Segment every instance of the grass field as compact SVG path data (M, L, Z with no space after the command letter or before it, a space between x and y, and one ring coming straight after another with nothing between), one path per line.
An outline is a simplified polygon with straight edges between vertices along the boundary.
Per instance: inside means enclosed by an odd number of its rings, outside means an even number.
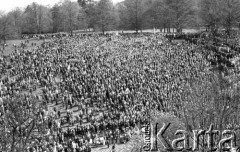
M8 45L5 49L3 53L5 55L11 54L15 50L13 46L15 44L16 46L20 46L22 42L26 41L24 40L9 40L6 42ZM53 111L53 108L55 108L61 112L61 118L65 117L66 115L66 111L62 103L60 103L57 107L55 104L49 103L48 105L48 109L51 111ZM127 142L129 143L116 145L116 151L119 152L126 152L130 150L132 146L133 143L131 142ZM103 146L97 147L92 149L93 152L111 152L112 145L109 146L111 147ZM35 46L33 48L31 45L32 43L36 43L36 47L37 46L41 45L42 42L43 44L43 40L29 40L29 44L27 46L25 50L29 50L34 48ZM37 87L37 90L32 93L36 95L42 94L42 88ZM65 131L68 127L73 128L77 125L76 124L73 126L68 125L70 124L66 124L62 126L62 127ZM78 112L77 107L73 107L73 108L69 110L73 111L74 116L78 114ZM84 116L84 120L83 122L85 126L87 124L86 119ZM26 91L22 91L22 93L27 93L30 91L24 90Z
M6 42L8 45L3 52L3 55L8 55L12 53L13 51L14 53L14 49L13 45L15 44L16 46L20 46L22 42L26 41L27 39L19 39L17 40L7 40L7 42ZM35 48L31 46L31 43L36 43L36 46L42 45L40 44L44 42L44 40L30 39L28 39L29 41L29 43L26 49L26 50L29 49ZM183 29L183 32L186 33L193 33L199 31L198 29ZM146 30L142 30L143 33L147 32L152 33L155 31L152 29L148 29ZM116 31L108 31L105 33L122 33L122 31L118 31L120 30ZM133 33L136 31L130 30L125 31L127 30L123 31L123 33ZM158 29L156 29L155 32L160 32L160 30ZM77 33L80 31L76 31L73 33ZM96 33L102 33L100 32L93 32ZM0 51L2 48L3 49L1 45ZM0 56L1 56L1 52L0 52ZM172 28L171 31L173 31ZM139 32L141 32L140 30ZM89 33L88 31L87 33Z
M136 142L132 140L131 139L128 143L124 144L117 144L116 147L116 152L127 152L131 151L132 148L135 147ZM10 54L10 53L14 52L14 48L13 46L14 44L18 46L20 46L22 42L26 41L24 40L9 40L8 42L7 40L8 47L6 47L4 51L4 55ZM56 106L54 103L49 103L48 106L49 111L53 111L53 108L56 108L61 114L61 118L65 117L67 114L63 104L61 103ZM94 148L93 147L92 152L111 152L112 144L108 149L107 146L105 146ZM41 45L42 42L43 44L43 40L29 40L29 43L26 49L27 50L33 49L35 46L33 48L31 45L32 43L36 43L36 47L37 46ZM77 107L72 107L74 108L70 108L70 109L73 113L74 116L78 115L78 111ZM62 127L65 131L68 127L73 128L78 124L74 124L74 126L70 126L69 124L66 124L62 126ZM37 90L33 93L36 94L42 94L42 88L38 87L37 86ZM87 123L86 118L84 115L84 119L83 122L86 126ZM98 114L97 112L95 116L99 115ZM27 90L26 93L28 92Z
M107 31L104 33L111 33L109 34L114 33L134 33L137 31L132 30L122 30L124 31L118 30L114 31L114 30L112 31ZM202 29L183 29L183 31L181 32L186 33L194 33L204 30ZM142 30L143 33L154 33L154 29L144 29L146 30ZM90 32L78 31L74 31L75 35L77 33L92 33ZM162 32L158 29L155 29L156 34L157 33ZM103 32L100 31L97 31L93 33L99 33L99 34ZM171 32L173 32L173 29L171 29ZM174 32L176 32L176 29L174 29ZM137 32L141 33L142 32L140 31Z
M28 39L24 40L21 40L20 39L16 40L7 40L6 42L8 45L3 52L3 55L8 55L12 53L12 51L13 53L15 49L13 45L14 45L14 44L18 47L22 45L20 44ZM40 45L45 41L43 40L29 39L29 44L27 44L27 46L26 50L29 49L30 49L34 48L35 46L33 47L31 45L32 43L36 43L36 46L39 46ZM2 46L1 49L3 49ZM18 49L22 50L19 48L18 48Z

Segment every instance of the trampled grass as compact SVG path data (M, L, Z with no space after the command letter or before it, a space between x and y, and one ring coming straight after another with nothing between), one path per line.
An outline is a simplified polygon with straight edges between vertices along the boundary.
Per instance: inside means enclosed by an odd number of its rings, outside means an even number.
M17 39L15 40L7 40L6 42L8 46L5 47L4 52L3 50L3 55L8 55L14 52L15 50L14 43L17 47L17 49L21 51L22 49L20 47L22 42L23 43L27 40L23 39ZM32 43L36 43L36 46L37 46L41 45L44 41L45 40L29 39L29 44L27 44L26 50L34 48L35 46L31 46ZM2 50L3 48L2 44L0 49ZM0 52L0 56L1 54L2 52Z

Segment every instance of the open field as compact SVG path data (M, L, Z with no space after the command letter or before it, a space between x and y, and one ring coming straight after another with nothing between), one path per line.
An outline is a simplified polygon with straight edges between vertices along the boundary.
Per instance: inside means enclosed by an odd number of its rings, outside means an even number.
M33 49L35 46L31 46L32 43L36 43L36 46L37 46L41 45L44 41L45 40L31 39L18 39L14 40L7 40L7 42L6 42L8 45L3 52L3 55L7 55L12 53L14 50L14 45L13 47L14 43L16 46L21 46L21 43L23 43L27 40L29 40L29 44L27 44L27 48L25 49ZM104 33L134 33L137 31L131 30L116 31L112 30L114 31L107 31ZM196 29L183 29L183 33L194 33L202 30ZM147 30L142 30L143 33L154 33L154 30L152 29L145 29ZM102 33L100 32L92 32L78 31L74 31L74 33ZM157 33L160 33L160 31L159 29L155 29L156 34ZM171 29L171 32L173 32L173 29ZM3 48L1 45L1 49ZM1 56L1 51L0 54ZM141 32L140 30L139 32Z
M203 152L218 151L240 152L240 33L240 0L231 1L183 0L168 1L156 0L57 0L60 2L36 2L29 0L28 4L24 3L18 6L10 3L0 13L0 152L143 152L147 151L156 152L160 151L169 152L181 151L186 152Z
M39 64L44 58L45 64L41 65L36 65L38 69L48 69L49 65L46 60L53 64L49 74L43 71L41 75L33 75L32 71L37 71L34 67L26 68L22 70L16 64L30 64L21 59L16 62L8 59L8 63L16 63L12 70L19 71L22 76L22 83L15 85L24 88L25 93L29 93L31 88L36 87L35 95L42 95L41 100L48 113L48 121L52 121L52 115L54 115L54 121L62 122L61 129L65 132L68 128L73 129L80 125L84 127L89 126L93 127L101 123L102 112L110 116L113 115L113 124L119 120L117 114L110 109L115 109L115 111L122 111L123 115L130 115L125 111L134 111L136 106L140 104L148 104L144 102L150 99L151 109L156 109L166 116L165 120L170 121L170 117L166 114L176 117L179 121L174 121L177 126L184 126L184 122L180 121L182 117L187 117L192 127L196 128L195 121L202 122L202 117L196 117L199 115L205 115L201 112L206 109L205 113L209 112L207 107L213 107L211 110L215 110L211 103L206 101L204 108L202 104L207 98L202 101L202 97L198 95L201 90L201 96L216 96L214 102L218 103L219 96L221 96L221 91L227 90L232 91L231 84L225 85L225 90L219 90L223 86L218 87L224 80L226 84L228 83L226 78L216 75L216 72L207 70L211 66L204 57L202 52L209 51L186 42L185 40L176 40L176 43L171 43L162 35L155 37L141 35L137 38L134 36L130 38L134 41L129 41L129 37L119 36L114 40L106 41L107 37L103 36L97 37L65 37L61 38L67 46L61 54L61 59L67 59L62 62L56 60L60 53L56 51L48 51L39 48L39 52L47 53L46 56L40 56L37 58L31 55L32 61L37 60ZM143 146L131 139L128 143L116 145L116 152L130 152L133 147L139 147ZM115 92L111 93L102 91L101 94L98 90L104 89L104 83L109 83L109 88L118 90L122 84L128 86L117 93L120 100L115 99ZM99 146L93 143L91 146L93 152L110 152L112 145L108 148L105 146ZM14 50L12 44L21 45L21 40L8 41L9 45L3 53L8 54ZM178 104L178 101L185 105L187 109L196 108L194 111L188 111L187 115L183 116ZM32 49L31 43L36 43L36 47L44 41L38 40L31 40L26 50ZM178 99L182 96L186 96L190 99L194 99L194 102L182 100ZM164 122L162 118L158 117L150 123L160 122ZM81 114L84 109L94 111L90 117L88 112ZM161 93L164 98L155 99L155 95ZM236 118L237 111L231 114L229 119ZM53 42L49 49L54 48L60 44ZM140 118L137 109L135 114L129 114ZM169 131L169 136L174 138L173 131ZM61 118L53 114L54 108ZM111 71L111 75L104 75L107 70ZM208 76L210 76L217 82L214 85L212 81ZM145 45L138 43L139 37ZM208 122L210 122L214 120L208 120L204 126L208 127ZM103 136L103 132L98 132L99 137ZM55 89L62 91L54 94ZM71 122L67 115L70 111ZM142 139L143 131L138 137ZM111 96L113 100L109 101L108 96ZM129 98L129 92L134 99ZM26 73L30 75L30 78L25 76ZM66 71L61 71L63 66ZM185 86L187 81L190 86ZM92 119L91 116L94 116L94 124ZM119 82L119 76L123 80ZM70 100L74 94L74 100ZM106 122L111 121L107 117ZM195 118L193 124L191 118ZM139 122L135 126L140 127ZM155 88L155 90L147 89L149 88ZM52 78L51 72L55 75ZM146 82L149 86L144 86ZM85 89L78 90L81 87ZM84 70L80 68L84 66ZM77 88L73 86L77 84ZM58 97L54 97L57 93ZM78 78L73 77L78 75ZM79 94L82 95L82 100ZM228 106L231 106L228 101ZM153 80L160 80L154 82ZM112 83L106 82L111 81Z
M134 33L137 31L131 30L121 30L123 31L119 30L113 30L111 31L107 31L104 33ZM200 31L204 31L206 29L183 29L183 33L195 33ZM140 34L141 32L146 33L154 33L154 29L144 29L146 30L138 31ZM88 32L90 31L74 31L74 33L93 33L91 32L93 31ZM161 33L160 29L155 29L156 34L157 33ZM100 31L96 31L96 32L92 32L94 33L103 33ZM171 32L173 32L173 29L171 29ZM174 29L174 32L176 32L176 29Z
M15 49L13 45L15 44L18 48L17 49L23 50L19 48L21 46L21 42L22 43L27 40L18 39L16 40L7 40L6 42L8 45L3 52L4 55L7 55L12 53L12 51L13 53ZM45 41L43 40L29 39L29 45L28 43L26 49L33 49L35 46L31 46L32 43L36 43L36 46L39 46L40 45ZM1 48L2 50L2 47Z

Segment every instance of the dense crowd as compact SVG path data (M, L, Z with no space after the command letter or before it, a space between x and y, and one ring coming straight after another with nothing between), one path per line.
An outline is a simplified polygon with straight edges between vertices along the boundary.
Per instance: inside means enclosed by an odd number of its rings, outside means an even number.
M179 34L168 34L166 37L171 41L181 39L183 39L189 42L205 48L207 51L203 52L204 56L206 56L208 60L211 64L213 66L217 66L219 70L225 72L223 73L228 74L229 70L230 69L234 69L235 67L234 63L231 61L236 59L240 51L240 47L239 32L237 31L232 31L231 35L227 35L224 31L219 31L214 37L211 33L207 32L194 33L190 33L184 34L185 33Z
M70 35L64 32L60 32L60 33L55 34L57 33L52 34L54 33L42 34L22 34L21 39L25 40L34 39L42 40L46 39L55 38L57 37L58 38L65 36L66 36Z
M163 35L119 36L115 36L109 37L96 35L90 36L82 36L77 35L70 37L53 38L48 42L31 50L19 51L17 49L11 54L0 59L1 67L0 96L1 118L7 110L8 104L7 99L15 95L27 90L31 95L23 95L27 98L33 94L39 101L42 106L38 109L40 113L38 120L38 126L44 126L47 131L46 135L33 142L29 145L29 151L55 151L89 152L95 146L100 145L108 145L124 143L128 142L136 127L140 128L148 121L148 117L144 116L140 111L155 110L165 112L171 112L176 115L181 107L179 101L186 85L193 83L195 78L199 78L209 63L202 57L200 48L193 44L188 42L170 43ZM29 105L28 101L24 106ZM49 105L54 108L49 108Z

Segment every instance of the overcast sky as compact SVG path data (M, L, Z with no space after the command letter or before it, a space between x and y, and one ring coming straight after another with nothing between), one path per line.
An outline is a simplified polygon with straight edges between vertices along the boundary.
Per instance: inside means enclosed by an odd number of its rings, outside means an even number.
M23 8L27 6L27 5L32 3L33 2L37 2L39 4L48 5L52 6L57 3L61 1L62 0L0 0L0 10L5 12L6 13L17 7ZM124 0L113 0L114 3L116 3ZM73 1L78 1L76 0L70 0Z

